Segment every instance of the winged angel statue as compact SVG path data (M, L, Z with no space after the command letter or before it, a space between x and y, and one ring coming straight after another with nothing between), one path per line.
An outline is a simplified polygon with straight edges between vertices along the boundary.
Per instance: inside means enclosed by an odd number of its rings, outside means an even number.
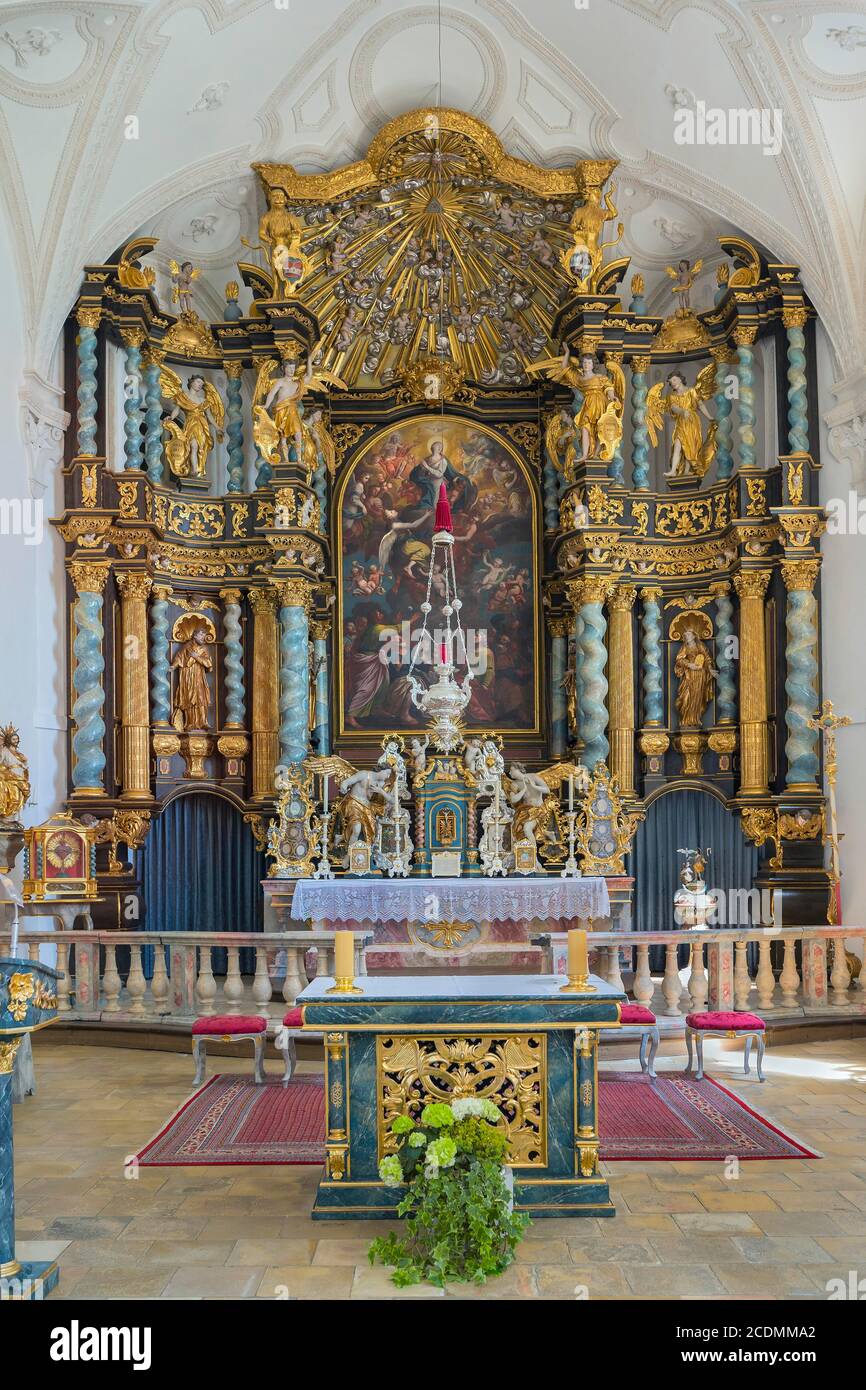
M305 366L299 361L300 349L296 343L290 343L285 350L281 369L276 359L269 358L262 362L258 372L252 408L254 440L261 455L271 465L289 462L291 448L295 449L295 459L307 468L308 480L317 465L319 453L328 461L333 456L327 445L333 446L330 436L324 442L320 436L327 433L319 410L313 410L310 422L304 420L302 400L309 390L324 390L329 384L345 390L347 384L334 374L314 367L314 354L310 355Z
M551 380L568 386L582 395L582 402L574 419L573 433L561 419L552 424L547 442L553 450L552 460L558 460L563 443L568 442L564 470L566 478L571 480L574 464L591 457L610 462L622 440L622 423L625 394L625 380L621 365L608 359L601 370L596 372L594 355L585 352L578 363L572 362L567 346L562 356L540 359L526 369L530 372L545 372ZM579 436L581 452L577 453L574 442Z
M669 467L664 476L671 478L704 477L715 455L717 424L704 403L714 395L716 365L711 362L699 372L694 387L688 387L684 377L678 370L669 373L666 383L660 382L653 386L648 393L646 405L646 422L653 446L657 445L665 413L673 415L674 424ZM701 414L710 422L705 440L702 430ZM663 394L665 384L671 388L667 394Z
M376 840L377 820L385 811L385 793L393 775L391 766L368 769L357 769L345 759L337 755L307 757L303 767L324 778L336 777L340 794L333 806L335 821L334 846L344 854L346 864L351 847L362 841L372 848Z
M208 462L215 440L221 441L224 410L221 398L215 387L198 374L190 376L184 389L179 376L170 368L163 365L160 376L160 384L163 397L172 402L173 408L163 425L169 436L165 450L171 473L180 478L202 478L206 476ZM177 421L182 411L183 423Z

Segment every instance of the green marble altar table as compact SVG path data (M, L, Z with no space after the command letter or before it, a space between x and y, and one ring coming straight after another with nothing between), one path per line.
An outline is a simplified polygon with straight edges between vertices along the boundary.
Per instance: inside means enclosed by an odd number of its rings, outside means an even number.
M428 1101L470 1096L492 1099L502 1111L508 1130L517 1209L539 1216L614 1216L606 1181L598 1173L597 1049L599 1029L618 1027L625 996L595 976L590 978L594 993L562 993L566 976L362 976L362 994L330 993L335 981L317 977L298 997L305 1029L323 1033L326 1065L326 1162L312 1214L316 1219L393 1218L400 1190L387 1187L378 1178L379 1159L391 1150L390 1122L400 1113L418 1114Z

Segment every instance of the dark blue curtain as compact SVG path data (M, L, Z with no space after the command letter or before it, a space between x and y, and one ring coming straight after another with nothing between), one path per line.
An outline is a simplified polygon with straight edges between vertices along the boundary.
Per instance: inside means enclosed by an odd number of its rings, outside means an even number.
M266 877L266 862L239 810L222 797L203 792L177 797L154 820L139 858L148 931L261 931L263 927L263 895L260 881ZM254 971L254 951L241 951L241 969L245 974ZM221 950L213 952L213 969L221 973L225 970L226 952Z
M706 875L708 890L752 889L758 865L758 851L744 838L739 818L727 809L711 794L695 790L678 789L658 797L649 807L645 819L638 827L630 860L630 872L634 874L634 926L636 930L667 930L675 928L673 897L679 885L679 872L684 860L676 853L679 848L711 848ZM664 950L660 947L650 952L650 968L656 972L663 968ZM688 948L684 947L680 953L682 965L686 963Z

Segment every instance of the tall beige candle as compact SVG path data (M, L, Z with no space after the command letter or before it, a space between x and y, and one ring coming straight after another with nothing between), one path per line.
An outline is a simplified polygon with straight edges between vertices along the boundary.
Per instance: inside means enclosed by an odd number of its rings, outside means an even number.
M352 931L343 930L335 932L334 940L335 946L335 978L340 979L354 979L354 935Z
M583 978L588 977L588 956L586 931L582 929L570 929L568 933L568 974L570 978L577 976Z

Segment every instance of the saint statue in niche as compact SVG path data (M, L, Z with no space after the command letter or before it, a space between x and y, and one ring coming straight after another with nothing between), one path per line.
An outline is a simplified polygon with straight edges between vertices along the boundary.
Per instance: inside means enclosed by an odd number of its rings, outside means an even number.
M679 682L675 705L681 727L700 727L704 712L712 696L714 679L718 674L712 663L711 654L695 627L686 626L682 633L682 644L675 661L675 675Z
M210 623L206 625L199 615L193 614L175 624L174 636L183 640L171 663L172 668L179 671L174 700L173 725L180 730L204 730L208 728L211 695L207 674L214 667L209 645L216 637Z

